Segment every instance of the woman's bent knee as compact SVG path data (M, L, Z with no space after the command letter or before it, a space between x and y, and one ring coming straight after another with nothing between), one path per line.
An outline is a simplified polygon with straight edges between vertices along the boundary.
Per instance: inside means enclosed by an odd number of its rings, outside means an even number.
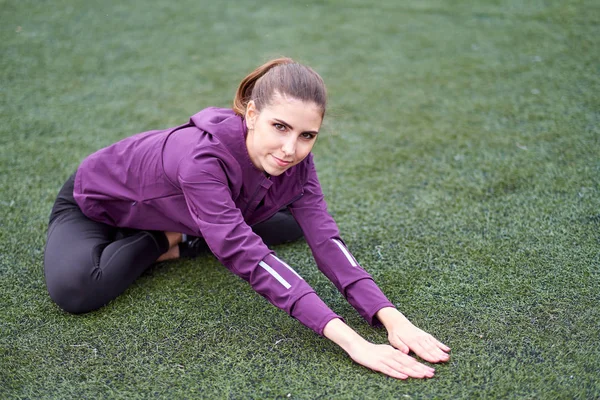
M60 293L54 293L50 292L51 299L64 311L73 314L81 314L93 311L101 307L103 305L97 305L94 300L88 295L80 293L68 293L64 292Z
M67 312L75 314L80 314L92 311L100 307L97 303L98 299L93 289L90 285L85 283L84 279L79 279L71 273L69 276L57 276L56 274L50 277L46 274L46 285L51 299L62 309Z

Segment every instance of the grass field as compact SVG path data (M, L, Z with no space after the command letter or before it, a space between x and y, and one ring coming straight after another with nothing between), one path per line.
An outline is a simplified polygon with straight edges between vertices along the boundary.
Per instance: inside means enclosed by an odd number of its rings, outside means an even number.
M311 399L378 398L600 398L600 5L593 0L474 1L318 1L286 2L144 1L0 0L1 95L0 105L0 398L270 398ZM412 321L452 347L452 361L438 366L435 379L396 381L354 364L343 351L270 305L210 256L156 265L122 296L99 311L78 317L64 313L50 301L45 288L42 263L47 217L58 189L86 155L132 133L178 125L205 106L228 106L240 79L257 64L283 54L312 65L325 79L331 96L329 113L314 152L327 201L349 247L390 298ZM354 329L372 341L386 343L385 330L369 327L317 269L305 243L291 244L276 249Z

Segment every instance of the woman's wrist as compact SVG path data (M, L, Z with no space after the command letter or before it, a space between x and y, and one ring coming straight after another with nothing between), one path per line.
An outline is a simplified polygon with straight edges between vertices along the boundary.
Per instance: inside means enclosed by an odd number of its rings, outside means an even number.
M334 342L350 355L357 347L369 343L339 318L334 318L326 324L323 331L323 335Z
M399 311L395 308L391 307L384 307L377 312L376 316L383 325L389 330L392 326L405 325L412 325L412 323Z

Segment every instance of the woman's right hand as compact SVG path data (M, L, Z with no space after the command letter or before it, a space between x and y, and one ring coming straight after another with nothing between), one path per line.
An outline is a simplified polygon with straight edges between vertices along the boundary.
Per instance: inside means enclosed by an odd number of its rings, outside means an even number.
M434 376L435 369L420 363L412 357L400 351L389 345L380 345L371 343L365 340L354 345L349 349L348 354L355 362L373 370L380 372L397 379L405 379L409 377L416 378L430 378Z
M323 331L324 335L344 349L355 362L368 368L398 379L405 379L409 377L418 378L429 378L434 376L434 369L418 362L412 357L389 345L379 345L371 343L363 338L340 319L336 318L328 322Z

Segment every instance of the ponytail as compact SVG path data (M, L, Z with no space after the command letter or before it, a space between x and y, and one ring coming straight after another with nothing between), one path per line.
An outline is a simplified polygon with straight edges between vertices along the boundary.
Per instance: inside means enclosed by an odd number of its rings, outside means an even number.
M257 110L261 110L263 106L270 104L274 94L286 95L303 101L314 102L322 111L323 116L326 108L326 89L322 79L312 68L297 63L290 58L283 57L271 60L257 68L242 80L236 92L233 103L233 109L239 116L244 117L248 103L254 99Z

